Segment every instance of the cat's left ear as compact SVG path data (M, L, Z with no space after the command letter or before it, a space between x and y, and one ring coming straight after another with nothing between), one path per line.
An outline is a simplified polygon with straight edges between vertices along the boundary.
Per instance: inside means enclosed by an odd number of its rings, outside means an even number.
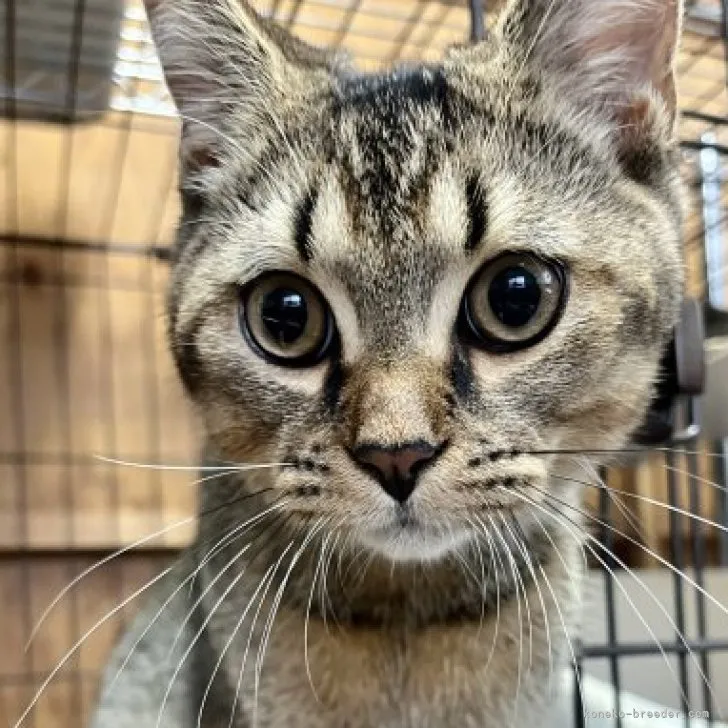
M674 65L681 27L683 0L511 0L498 22L496 32L523 64L539 69L570 97L582 98L584 104L599 104L607 113L612 112L619 124L637 134L647 125L658 123L662 134L672 135L677 109Z
M270 21L259 16L245 0L144 0L168 86L183 119L181 152L184 169L202 169L218 163L236 148L253 149L256 141L264 137L265 131L275 125L288 106L299 102L329 80L339 59L303 43Z

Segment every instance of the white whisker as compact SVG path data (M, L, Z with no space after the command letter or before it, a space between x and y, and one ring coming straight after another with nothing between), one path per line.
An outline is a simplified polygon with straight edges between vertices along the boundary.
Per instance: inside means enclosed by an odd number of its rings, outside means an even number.
M481 525L483 534L485 535L489 547L490 563L494 573L494 579L496 591L496 619L491 647L484 669L484 674L487 674L489 668L496 650L501 618L500 580L494 554L496 547L489 532L487 525L480 520L476 515L475 517L477 522Z
M171 655L183 634L186 626L197 608L201 604L205 597L226 572L248 551L253 543L248 543L237 552L233 556L218 572L197 598L179 627L176 633L168 654ZM286 500L275 504L238 525L228 534L223 538L225 542L216 546L217 552L226 546L238 535L270 514L283 509L290 502ZM202 559L196 572L200 571L215 556L215 548Z
M516 725L518 721L519 704L523 673L523 617L521 605L521 593L525 596L525 589L521 592L523 584L515 564L515 560L507 543L501 531L496 527L492 516L488 514L488 518L493 529L503 545L513 578L516 595L516 602L518 618L519 636L519 654L517 668L517 677L515 698L513 708L513 724ZM529 625L532 627L530 620L530 607L529 610ZM505 567L502 561L504 576L505 574ZM495 554L499 554L498 549ZM526 602L524 598L524 607Z
M186 465L167 465L152 463L145 463L118 459L96 454L93 458L102 462L140 469L148 469L166 471L176 471L213 472L219 471L228 472L246 472L251 470L282 467L290 467L291 463L273 463L251 464L206 466Z
M123 672L138 647L170 603L175 598L188 582L192 580L199 569L199 567L189 574L167 598L163 603L145 628L137 638L106 688L106 690L110 692Z
M110 562L114 559L154 540L177 528L190 524L195 521L195 517L188 517L160 529L114 552L86 568L57 594L43 612L31 632L25 646L25 652L28 650L39 630L49 615L63 598L81 581L89 575Z
M542 494L545 498L550 498L574 511L603 527L609 529L614 533L642 550L655 559L673 573L681 578L706 598L724 614L728 617L728 608L720 602L709 592L686 574L656 552L623 532L619 529L604 521L586 512L579 509L574 506L529 483L529 487L533 488Z
M610 502L616 506L620 513L634 530L636 535L644 539L644 535L642 527L638 524L633 515L625 505L619 500L619 494L614 494L605 490L609 498ZM587 474L596 479L596 481L606 486L607 484L592 464L587 461L582 461L574 458L574 462Z
M479 634L482 630L485 619L486 604L487 596L487 583L485 571L485 563L483 557L480 539L476 537L474 540L474 544L480 567L481 574L479 588L481 599L481 603L479 623ZM475 523L471 519L466 517L466 520L469 525L477 534L479 530Z
M170 659L185 631L186 627L192 618L195 612L208 594L220 580L246 553L250 548L252 544L248 543L241 547L233 556L215 575L197 597L190 607L189 607L185 616L177 628L176 632L167 654L167 660ZM203 569L205 564L200 564L195 570L193 576Z
M310 614L317 582L323 566L323 559L324 555L322 546L319 550L319 554L310 587L309 594L304 621L304 662L308 680L314 696L317 702L321 703L313 681L309 657L308 639L309 633Z
M515 533L515 528L511 529L502 512L499 512L500 517L506 527L510 533L523 557L534 583L541 608L545 628L549 659L549 684L551 689L553 686L554 668L553 657L553 649L549 622L543 594L533 565L533 561L524 540Z
M554 589L541 563L537 562L536 564L540 571L554 603L567 643L575 670L575 674L582 704L585 704L583 685L572 639L566 623L560 603L556 596ZM550 534L536 514L532 513L536 521L546 536L553 548L575 590L579 592L582 588L576 582L572 574L572 570L567 564L562 554ZM584 547L579 538L573 537L583 556L584 565L586 570L586 557L584 553ZM541 505L514 490L508 493L514 493L520 498L535 505ZM544 514L551 516L549 512L543 509ZM569 531L570 535L574 535Z
M239 631L246 617L253 605L261 589L272 580L273 573L292 545L292 541L276 563L270 565L264 574L255 590L249 599L245 607L219 655L211 674L202 697L198 713L197 728L201 728L204 711L207 700L216 676L227 652L229 648ZM234 715L235 707L235 703L232 708L232 715Z
M260 677L269 639L271 635L273 624L282 600L285 588L296 565L308 545L321 529L325 519L322 515L309 531L301 545L292 558L279 586L270 609L256 657L255 671L253 725L257 724L257 712Z
M130 595L112 609L100 620L83 634L65 654L41 684L30 703L23 712L12 728L19 728L23 723L37 703L44 691L68 661L78 650L88 637L95 633L100 627L137 597L170 573L173 567L168 567Z
M592 483L571 477L558 474L552 474L555 478L589 487L605 490L610 493L615 493L621 496L633 499L663 508L670 511L717 529L728 534L728 527L692 512L684 509L644 495L622 491L611 488L602 482L598 483Z
M516 492L517 496L560 524L579 545L582 549L586 548L608 572L610 576L624 595L632 610L651 636L656 646L660 651L667 666L672 671L668 658L660 642L643 617L626 590L616 578L614 572L604 560L597 554L589 543L583 543L579 533L571 529L573 524L567 523L566 518L561 516L555 511L549 511L542 505L522 494ZM553 539L538 517L537 520L552 546L557 549ZM646 586L636 575L632 574L633 578L652 596ZM614 559L614 554L600 544ZM673 671L673 676L677 679ZM592 538L590 534L586 534Z
M180 659L169 681L162 700L159 710L156 723L156 728L160 728L161 722L165 708L173 687L175 681L184 664L189 656L218 608L247 573L242 569L231 581L206 615L196 633Z
M229 717L228 728L232 728L248 657L257 621L264 604L268 592L278 570L285 557L294 545L295 541L292 540L281 554L276 562L267 571L249 602L246 612L253 603L263 585L263 582L267 582L261 593L248 631L248 635L236 686L235 695L231 708ZM236 625L231 636L235 636L239 630L245 617L244 613ZM257 716L254 715L253 728L255 728ZM225 648L230 648L228 643Z
M631 576L656 605L668 621L680 641L690 655L695 666L712 695L712 688L687 641L668 611L652 592L643 580L615 554L591 534L587 532L586 537L614 560ZM629 594L606 561L602 559L589 542L583 544L600 564L608 571L610 577L620 590L635 615L645 628L660 652L667 667L674 679L684 701L688 702L685 691L672 666L662 644L641 613L637 608ZM573 523L564 514L559 514L556 510L548 511L540 504L522 494L516 495L526 501L562 525L576 539L581 542L579 534L572 530ZM546 537L553 543L549 533Z

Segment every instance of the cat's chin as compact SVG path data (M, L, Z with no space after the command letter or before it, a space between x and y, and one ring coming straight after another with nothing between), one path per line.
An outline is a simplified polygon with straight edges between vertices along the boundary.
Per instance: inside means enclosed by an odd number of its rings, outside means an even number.
M357 537L362 545L395 562L430 562L439 560L463 546L471 537L471 533L464 529L435 529L418 520L396 517L374 529L358 530Z

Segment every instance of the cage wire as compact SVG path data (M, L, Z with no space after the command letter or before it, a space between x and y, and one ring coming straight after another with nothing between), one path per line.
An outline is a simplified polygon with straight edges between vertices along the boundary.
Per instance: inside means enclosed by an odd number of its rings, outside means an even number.
M139 0L5 0L1 17L0 125L3 137L0 183L0 580L4 643L0 655L0 724L12 725L50 674L54 676L24 725L41 728L84 724L93 702L100 672L116 635L137 606L137 591L193 537L194 491L189 473L125 467L95 458L152 463L191 463L198 446L197 428L185 405L165 349L162 300L177 211L176 148L178 125ZM590 725L589 711L615 710L617 716L603 725L633 726L622 713L639 705L667 706L685 711L674 725L709 725L728 720L728 703L721 688L728 682L728 622L702 588L727 605L728 536L705 520L728 524L725 442L700 442L694 432L629 468L604 474L612 489L591 492L595 535L608 551L596 548L588 583L593 598L581 639L575 642L573 705L563 725ZM690 292L710 302L715 284L727 291L726 205L728 0L698 0L689 4L679 65L682 112L680 135L689 200L685 237ZM367 70L402 61L437 59L449 45L483 38L493 9L476 0L261 0L254 5L312 43L347 50ZM56 594L83 576L55 605L37 635L33 629ZM633 614L638 610L650 615L651 635ZM697 589L676 574L686 567ZM693 720L690 711L707 711L709 717ZM665 501L673 510L649 505Z

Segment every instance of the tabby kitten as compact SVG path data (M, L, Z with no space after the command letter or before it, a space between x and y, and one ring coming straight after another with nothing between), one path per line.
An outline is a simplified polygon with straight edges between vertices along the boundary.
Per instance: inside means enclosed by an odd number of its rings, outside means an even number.
M511 0L485 43L452 50L442 62L368 75L287 35L240 0L149 0L150 19L169 85L184 120L181 143L183 212L168 309L171 347L185 386L206 422L208 467L202 475L199 537L123 638L111 661L94 728L258 726L262 728L414 728L543 725L578 621L583 462L572 453L621 447L641 420L681 298L680 199L674 134L676 105L673 67L681 13L679 0Z

